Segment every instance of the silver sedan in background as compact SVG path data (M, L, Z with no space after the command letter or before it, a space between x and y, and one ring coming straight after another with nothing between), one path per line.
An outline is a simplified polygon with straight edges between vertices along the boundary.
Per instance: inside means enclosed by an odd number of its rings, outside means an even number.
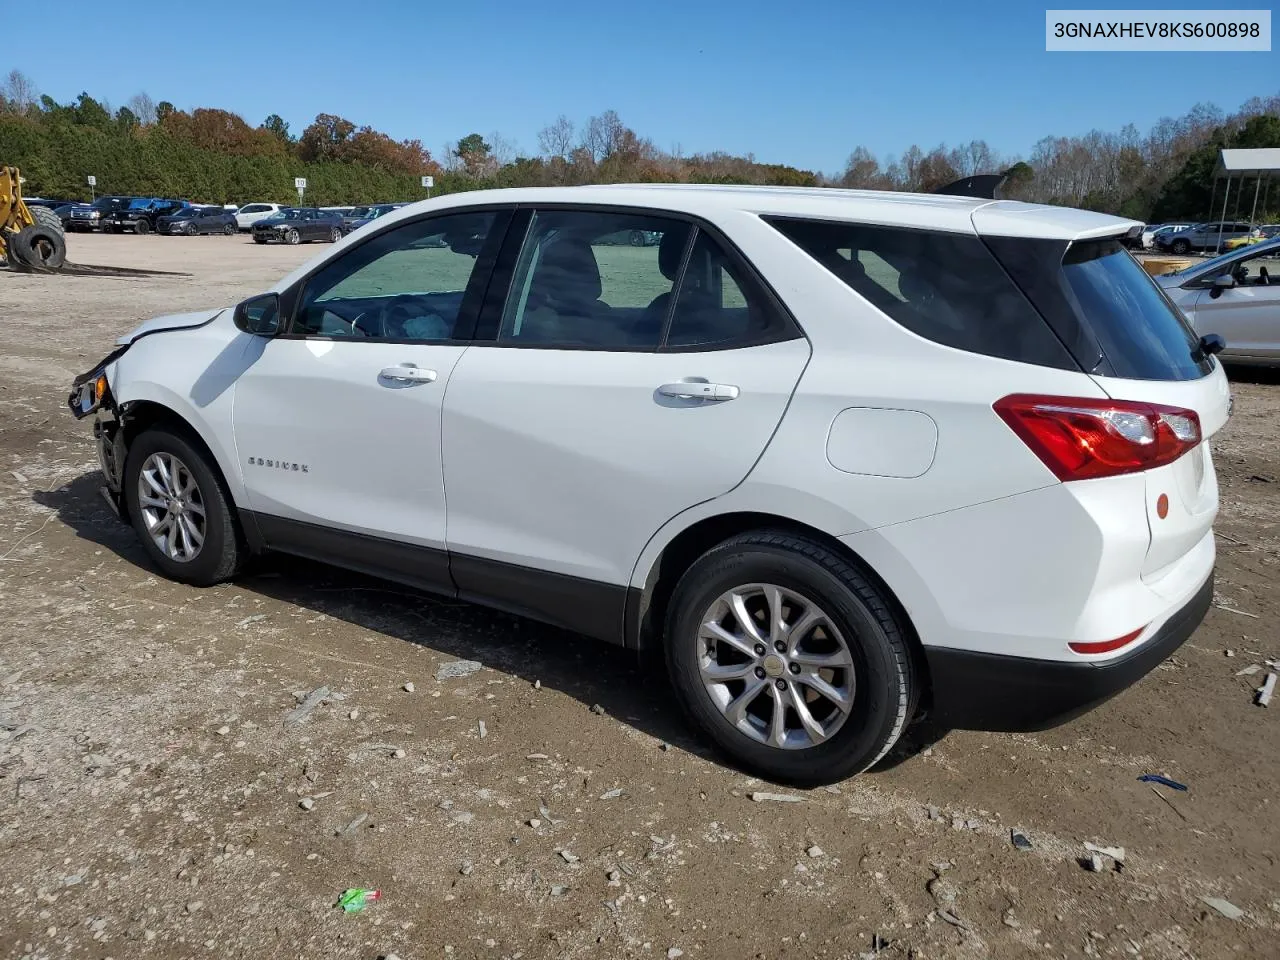
M1280 367L1280 238L1241 248L1173 273L1156 276L1155 280L1188 318L1199 335L1219 334L1227 343L1220 357L1229 362Z

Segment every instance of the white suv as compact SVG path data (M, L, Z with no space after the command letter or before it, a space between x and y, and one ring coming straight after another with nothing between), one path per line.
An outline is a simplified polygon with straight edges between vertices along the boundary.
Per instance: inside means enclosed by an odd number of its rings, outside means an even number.
M242 231L250 230L254 224L279 212L282 208L280 204L272 203L250 203L239 208L235 213L238 229Z
M1048 727L1109 697L1166 659L1200 623L1212 597L1217 486L1207 441L1227 420L1230 394L1211 338L1200 339L1119 242L1140 224L1082 211L1001 201L854 191L656 185L499 190L436 198L392 212L241 305L143 323L72 387L70 408L95 420L107 493L166 576L200 586L231 578L251 552L295 553L533 617L633 649L663 650L676 691L695 724L742 765L777 780L814 785L872 766L924 710L942 725L1011 730ZM659 241L651 246L617 242L639 230Z

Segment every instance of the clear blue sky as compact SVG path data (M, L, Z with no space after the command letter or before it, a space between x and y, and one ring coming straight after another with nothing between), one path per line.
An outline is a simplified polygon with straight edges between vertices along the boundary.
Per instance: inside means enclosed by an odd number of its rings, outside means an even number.
M1233 112L1247 98L1280 90L1280 53L1047 53L1044 49L1045 5L1014 0L943 2L664 0L619 4L569 1L441 4L403 0L244 0L92 3L62 0L56 20L39 4L19 3L10 11L20 38L46 37L43 43L8 42L0 70L21 69L46 93L65 103L83 90L118 107L139 90L183 108L214 106L231 109L255 125L275 111L298 133L319 112L335 113L402 138L418 138L435 154L468 132L499 132L531 156L539 129L563 112L577 123L612 107L627 125L665 149L694 153L717 149L829 172L839 171L853 146L864 144L883 159L916 142L924 149L979 138L1004 154L1027 153L1038 138L1134 124L1143 132L1162 116L1176 116L1203 100Z

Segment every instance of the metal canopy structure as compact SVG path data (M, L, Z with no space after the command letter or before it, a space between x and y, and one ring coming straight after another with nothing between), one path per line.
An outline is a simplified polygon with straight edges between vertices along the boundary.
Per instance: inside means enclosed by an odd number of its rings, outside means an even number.
M1235 197L1236 201L1235 216L1238 217L1241 200L1246 191L1246 179L1255 179L1255 184L1248 222L1253 223L1257 213L1260 193L1264 212L1266 208L1272 179L1280 179L1280 148L1221 149L1214 174L1214 181L1210 207L1211 213L1215 203L1218 180L1226 178L1221 220L1227 220L1227 209L1231 194L1233 179L1239 179ZM1217 250L1221 249L1221 226ZM1263 192L1264 181L1267 188Z

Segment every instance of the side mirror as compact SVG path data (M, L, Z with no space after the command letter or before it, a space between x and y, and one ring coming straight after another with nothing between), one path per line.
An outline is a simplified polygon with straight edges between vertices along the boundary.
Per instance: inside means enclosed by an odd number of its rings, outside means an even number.
M1234 276L1228 273L1215 277L1211 283L1210 297L1215 299L1221 296L1223 292L1236 286L1236 281Z
M280 332L281 323L279 294L269 293L251 298L237 305L234 312L234 322L239 329L252 335L264 337L273 337Z
M1212 355L1220 353L1226 346L1226 342L1223 337L1217 334L1208 334L1201 337L1199 341L1200 348L1205 354Z

